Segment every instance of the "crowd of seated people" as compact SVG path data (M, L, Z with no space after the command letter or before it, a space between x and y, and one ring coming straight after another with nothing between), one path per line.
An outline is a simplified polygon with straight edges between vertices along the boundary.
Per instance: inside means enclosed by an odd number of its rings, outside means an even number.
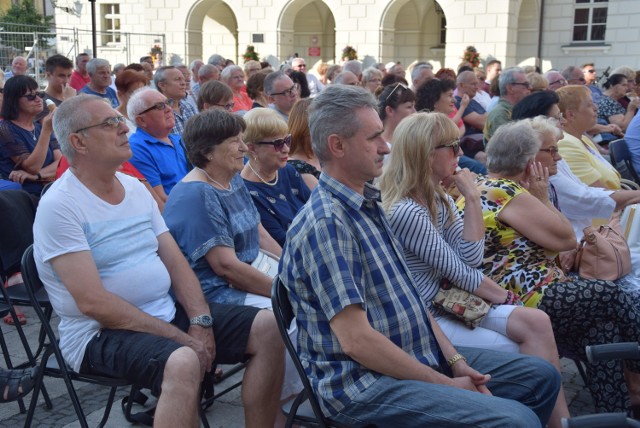
M253 60L240 67L215 54L206 62L159 67L151 77L142 62L118 69L113 92L109 62L78 55L75 65L59 54L47 61L47 92L28 76L16 75L4 82L0 134L0 184L40 195L45 184L55 182L43 197L35 227L36 259L47 290L61 300L54 308L61 318L63 351L73 370L113 374L108 360L91 367L85 360L99 351L141 354L124 369L160 397L158 413L170 420L180 404L188 424L198 423L193 388L215 362L249 361L243 395L246 426L280 425L278 404L303 388L289 358L285 358L271 309L272 278L251 265L264 251L281 258L279 276L287 289L297 319L290 331L325 414L344 423L362 422L392 425L427 410L425 423L440 424L446 416L475 420L480 408L495 427L515 418L524 426L557 426L569 413L559 377L559 352L567 351L586 362L585 344L639 340L640 307L627 278L615 282L583 279L569 269L584 227L640 201L640 191L620 189L620 175L609 161L605 141L628 134L630 147L640 133L639 101L625 66L610 74L599 89L593 64L567 68L556 75L492 62L483 71L464 64L456 71L419 61L407 67L397 62L363 69L360 61L346 61L341 70L327 65L322 79L307 71L303 58L296 58L277 70ZM626 411L640 404L640 366L591 362L587 367L596 411ZM432 300L445 281L470 291L493 305L480 327L472 330L433 307ZM156 284L133 296L116 280L131 269L131 263L142 266L141 287L155 276ZM532 399L524 391L501 387L501 380L519 382L524 378L546 395ZM484 139L475 151L461 153L460 138L472 134ZM114 255L108 251L131 237L140 236L139 243ZM160 361L160 371L142 370L149 358ZM488 391L509 404L498 410ZM90 287L81 289L76 272L89 279ZM190 384L174 389L179 376L188 376ZM433 396L427 403L408 398L417 394ZM117 350L107 340L113 336L123 340ZM48 108L43 100L50 99L63 113ZM122 323L116 319L123 310L130 311ZM458 193L452 197L445 192L454 184ZM96 326L109 333L101 341ZM113 266L123 270L113 277Z

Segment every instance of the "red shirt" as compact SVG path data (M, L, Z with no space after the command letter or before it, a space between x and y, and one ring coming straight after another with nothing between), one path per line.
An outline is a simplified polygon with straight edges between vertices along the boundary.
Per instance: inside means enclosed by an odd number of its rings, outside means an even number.
M139 180L145 180L145 177L132 165L127 161L122 164L118 170L120 172L138 179ZM69 168L69 164L65 156L62 156L59 163L58 167L56 171L56 180Z
M86 84L90 82L90 77L87 73L87 77L83 77L77 70L74 70L71 76L69 85L78 91L83 88Z

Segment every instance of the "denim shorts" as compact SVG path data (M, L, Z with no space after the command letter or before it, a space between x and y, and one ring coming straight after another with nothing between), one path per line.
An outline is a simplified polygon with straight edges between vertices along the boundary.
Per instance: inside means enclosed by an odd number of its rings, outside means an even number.
M153 395L159 396L165 364L171 354L183 345L167 338L146 333L124 330L102 329L87 345L80 373L99 375L126 379L142 388L149 388ZM247 361L248 357L246 350L252 324L260 309L252 307L210 303L216 348L216 356L214 364L229 364ZM181 306L176 303L176 315L171 324L186 332L190 324L188 318Z

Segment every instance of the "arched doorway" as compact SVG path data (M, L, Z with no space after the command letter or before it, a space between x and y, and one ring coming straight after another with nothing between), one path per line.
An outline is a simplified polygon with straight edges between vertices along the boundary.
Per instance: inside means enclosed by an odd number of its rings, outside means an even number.
M399 61L406 66L416 60L426 60L432 62L437 69L444 62L446 38L446 18L444 12L436 0L394 0L388 7L383 16L381 24L382 29L380 55L381 61Z
M287 60L296 54L306 59L307 64L313 65L321 61L326 62L335 61L335 20L333 14L327 5L322 0L294 0L283 8L278 29L279 38L278 53L280 60Z
M238 62L238 27L235 14L227 4L220 0L204 0L194 4L187 18L186 33L186 63L199 58L205 61L213 54L218 54Z
M518 14L517 31L517 43L515 52L516 56L516 64L520 66L529 65L536 65L536 59L538 52L538 40L540 18L539 13L539 6L537 0L522 0Z

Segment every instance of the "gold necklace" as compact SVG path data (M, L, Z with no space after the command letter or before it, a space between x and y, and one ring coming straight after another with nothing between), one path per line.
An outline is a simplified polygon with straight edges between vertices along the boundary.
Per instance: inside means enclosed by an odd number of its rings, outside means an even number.
M228 187L226 187L219 182L213 179L204 169L197 167L194 168L198 170L204 174L210 182L211 182L218 185L221 189L222 190L229 191L229 192L233 191L232 183L230 181Z
M258 173L252 166L250 162L246 162L249 167L258 178L265 184L271 186L275 186L278 182L278 171L276 171L276 175L275 180L271 182L267 181L261 177Z

